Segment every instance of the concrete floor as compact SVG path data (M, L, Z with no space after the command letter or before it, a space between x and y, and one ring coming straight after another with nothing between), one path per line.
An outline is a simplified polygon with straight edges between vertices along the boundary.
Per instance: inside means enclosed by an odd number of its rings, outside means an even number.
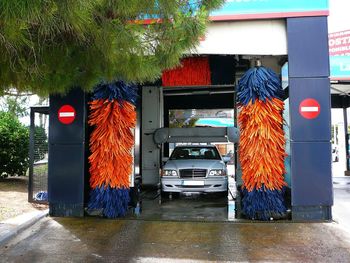
M172 200L167 196L160 198L156 191L147 192L142 194L141 210L140 213L132 213L131 210L127 218L130 219L153 220L191 221L229 221L229 218L227 197L214 194L198 194L184 195L179 196L174 194ZM233 219L235 219L235 215L233 211Z
M230 176L229 179L229 192L227 196L217 193L204 193L206 194L194 193L172 194L172 198L170 198L168 193L165 193L161 196L159 191L155 190L145 190L141 193L140 200L141 198L140 206L134 210L130 209L126 219L156 220L186 221L213 222L243 221L242 220L236 197L238 196L236 185L234 178Z
M336 222L328 223L296 223L285 221L276 221L263 223L259 222L246 221L242 223L236 220L229 222L227 218L228 209L225 203L226 199L218 198L215 202L212 198L198 200L187 197L174 200L167 200L161 205L161 209L157 213L158 200L156 196L149 195L149 202L143 205L144 212L140 216L127 219L111 220L94 217L78 218L46 218L41 220L32 227L23 232L0 249L0 262L134 262L228 262L350 262L350 231L347 232L350 203L349 186L349 179L341 178L335 182L335 204L333 209ZM144 205L154 206L148 208ZM202 222L208 220L212 222Z
M342 177L333 177L334 204L332 211L333 215L333 220L343 227L344 231L347 231L350 235L350 177L340 176Z
M215 261L228 261L245 262L249 261L288 262L350 262L350 238L339 230L336 223L228 223L151 221L137 220L111 220L94 218L90 217L81 219L65 218L45 218L19 235L4 247L0 248L1 262L145 262L192 262Z
M129 219L154 220L189 221L210 222L246 222L241 212L240 205L240 199L235 182L233 177L229 177L229 192L227 196L217 193L204 193L206 194L193 193L173 194L170 200L168 193L165 193L161 196L158 190L144 190L141 194L141 199L140 206L134 210L130 209L126 218ZM283 219L287 221L290 217L290 213L287 213ZM95 211L89 211L93 214L96 214Z

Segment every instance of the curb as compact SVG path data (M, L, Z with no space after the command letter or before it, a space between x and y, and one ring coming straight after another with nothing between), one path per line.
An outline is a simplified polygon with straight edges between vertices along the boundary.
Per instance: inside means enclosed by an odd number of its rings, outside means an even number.
M44 217L48 215L49 211L47 208L46 210L40 211L36 211L28 213L23 214L13 218L8 219L4 221L0 222L0 246L4 245L5 243L17 235L21 232L28 228Z

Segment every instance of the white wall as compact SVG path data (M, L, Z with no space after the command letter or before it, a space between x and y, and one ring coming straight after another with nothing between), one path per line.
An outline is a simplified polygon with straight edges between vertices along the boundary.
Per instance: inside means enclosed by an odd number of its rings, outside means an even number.
M195 53L202 54L222 54L245 55L283 55L287 54L287 46L286 23L284 19L276 20L237 21L225 22L213 22L208 26L205 38L200 44Z

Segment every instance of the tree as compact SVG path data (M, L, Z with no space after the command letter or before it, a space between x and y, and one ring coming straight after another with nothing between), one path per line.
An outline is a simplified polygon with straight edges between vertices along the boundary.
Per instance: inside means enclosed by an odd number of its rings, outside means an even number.
M24 175L28 167L29 162L28 158L29 140L29 133L28 129L18 121L17 117L9 113L4 112L0 112L0 177L18 175Z
M28 104L29 96L16 93L13 93L0 97L0 110L6 112L7 112L18 118L28 116L29 113L28 108Z
M162 70L176 66L183 53L196 46L200 36L204 34L209 11L218 7L224 0L67 0L0 0L0 93L15 86L19 91L28 91L43 95L51 93L65 92L74 86L79 86L87 90L91 88L102 80L110 81L116 79L137 82L153 81L160 76ZM148 23L144 23L146 18Z
M170 112L169 110L169 127L172 128L186 128L195 127L195 125L199 118L191 117L187 119L176 118L175 114L175 110L171 110Z

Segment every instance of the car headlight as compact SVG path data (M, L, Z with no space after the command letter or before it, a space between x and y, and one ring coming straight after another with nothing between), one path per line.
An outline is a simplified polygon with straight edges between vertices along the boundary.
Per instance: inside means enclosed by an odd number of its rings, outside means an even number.
M220 169L216 169L214 170L210 170L209 175L210 176L222 176L226 175L224 170Z
M177 171L175 170L163 170L163 171L162 175L165 176L177 176Z

